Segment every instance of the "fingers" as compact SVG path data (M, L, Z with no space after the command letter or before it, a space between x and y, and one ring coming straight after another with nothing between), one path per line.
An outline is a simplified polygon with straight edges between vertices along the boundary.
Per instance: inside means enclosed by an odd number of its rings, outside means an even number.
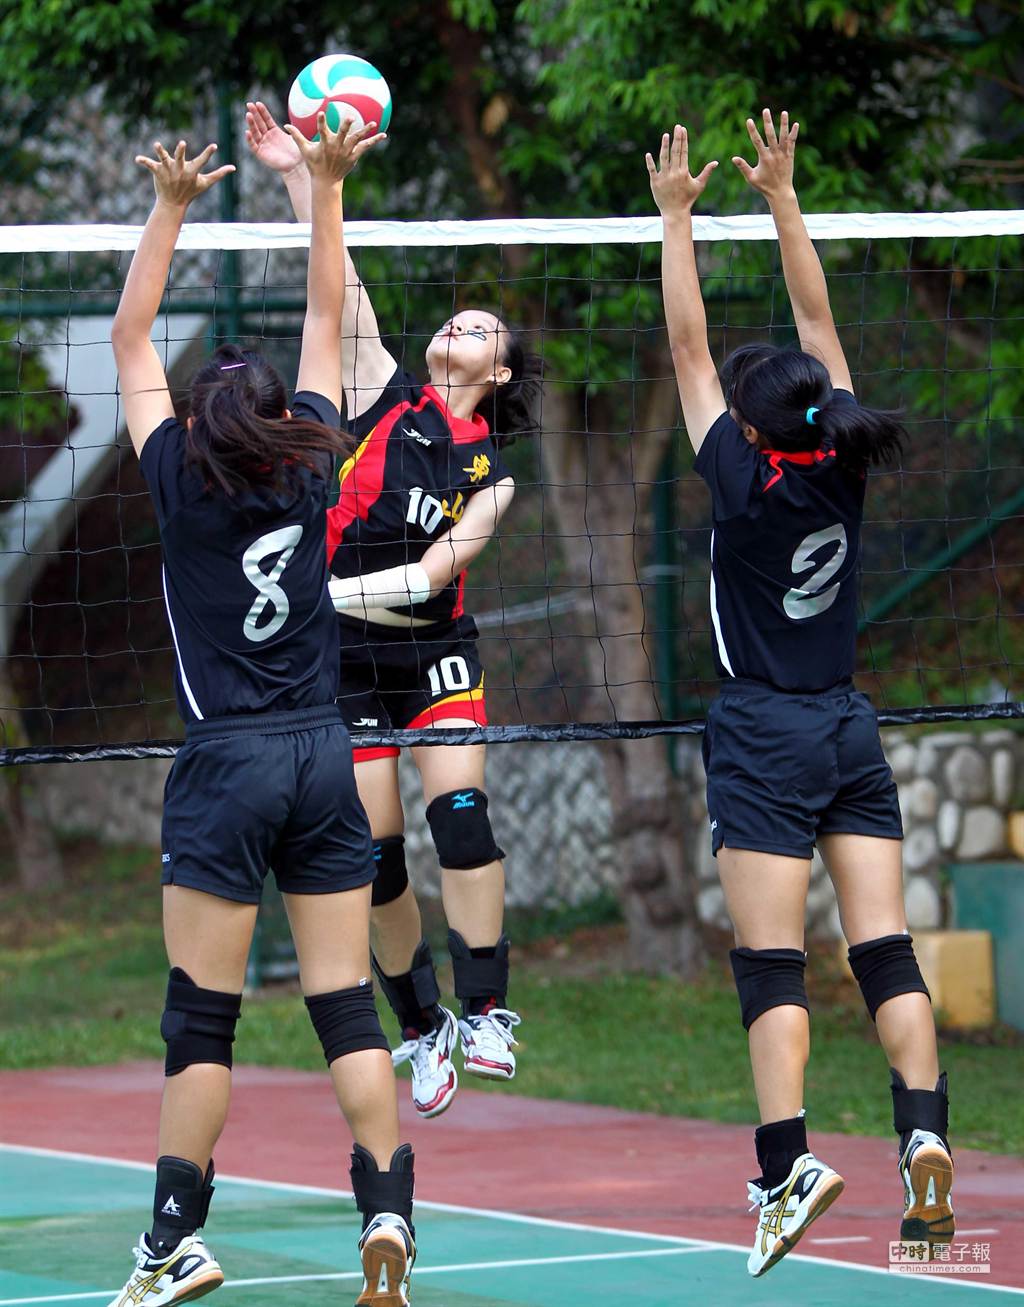
M797 140L799 132L799 122L794 122L790 130L789 137L789 142L791 147L794 146Z
M374 139L383 139L386 134L377 132L378 126L377 122L371 121L358 128L352 134L353 140L356 144L364 141L372 134L376 134Z
M712 173L718 166L718 161L709 161L702 170L696 179L697 183L703 188L707 183Z
M676 123L674 130L670 153L671 161L674 167L681 168L686 167L688 156L688 142L686 128Z
M670 159L670 138L668 133L663 133L660 151L659 165L660 171L664 171L669 167Z
M779 145L771 112L769 108L765 108L762 112L762 118L764 126L765 137L769 148L773 148Z
M740 172L744 178L749 184L753 176L754 170L741 156L733 156L732 162Z
M353 149L353 153L354 157L359 158L369 150L381 142L386 141L387 137L385 133L377 133L368 138L361 139L357 141Z
M156 173L160 170L161 164L157 161L142 155L137 155L134 161L136 164L144 167L152 173Z
M754 121L752 118L747 118L746 123L748 134L758 153L759 157L763 156L767 151L766 146Z
M262 126L264 131L272 130L277 125L276 121L264 102L258 101L253 103L252 108L255 116Z
M645 161L649 175L652 180L657 176L657 168L651 153L647 152L645 155ZM139 163L141 160L137 160Z
M201 170L206 164L219 147L214 143L210 143L192 162L197 170Z
M306 159L312 150L312 145L300 131L291 123L288 123L283 126L282 130L295 142L303 158Z
M154 142L154 150L159 162L165 164L171 162L171 157L160 141Z
M208 189L236 170L234 165L229 164L223 166L211 173L202 175L197 179L203 189Z

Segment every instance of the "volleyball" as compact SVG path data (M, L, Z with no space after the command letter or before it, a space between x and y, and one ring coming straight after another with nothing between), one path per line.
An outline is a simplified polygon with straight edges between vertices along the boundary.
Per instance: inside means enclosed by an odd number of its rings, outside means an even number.
M350 54L341 53L320 57L305 67L293 82L287 101L290 122L309 140L317 139L316 117L321 111L325 113L328 126L335 132L345 117L350 117L357 128L376 121L379 131L386 131L391 117L391 96L387 83L379 71L366 60Z

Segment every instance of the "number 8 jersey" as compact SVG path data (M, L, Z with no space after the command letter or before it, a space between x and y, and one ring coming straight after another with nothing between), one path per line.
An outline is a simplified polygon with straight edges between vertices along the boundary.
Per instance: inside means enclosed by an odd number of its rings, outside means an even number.
M186 461L186 430L176 419L168 419L155 430L142 450L140 465L156 510L163 555L163 587L176 658L176 690L179 710L187 723L220 716L286 711L333 704L338 691L339 659L334 609L328 593L325 545L327 499L332 468L329 456L317 454L318 472L295 464L287 490L253 486L232 495L205 483L195 466ZM291 405L293 414L340 429L339 412L327 398L311 392L299 392Z
M694 464L710 488L713 506L711 612L717 665L721 676L753 679L787 692L819 693L853 676L857 619L857 568L866 479L839 466L833 449L826 445L816 451L788 452L754 448L728 411L711 426ZM856 404L853 394L836 389L832 404Z

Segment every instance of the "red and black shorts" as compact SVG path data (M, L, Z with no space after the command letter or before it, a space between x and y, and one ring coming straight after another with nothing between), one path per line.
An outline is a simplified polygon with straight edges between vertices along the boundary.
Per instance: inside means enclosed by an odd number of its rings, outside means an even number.
M389 628L341 615L338 619L341 650L341 686L338 705L353 737L353 755L356 763L399 754L398 747L359 748L359 732L430 727L457 719L487 725L483 672L477 644L477 627L468 616L422 628Z

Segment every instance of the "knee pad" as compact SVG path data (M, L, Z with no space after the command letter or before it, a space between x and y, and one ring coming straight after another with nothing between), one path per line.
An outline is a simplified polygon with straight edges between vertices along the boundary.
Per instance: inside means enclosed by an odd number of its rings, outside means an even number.
M914 953L912 936L907 933L881 937L852 946L848 952L849 964L860 987L866 1005L873 1021L880 1006L889 999L905 993L921 992L930 998Z
M444 794L435 798L427 808L426 813L441 868L450 869L474 869L505 857L505 853L495 842L487 811L488 797L481 789L469 788Z
M241 995L199 988L183 969L175 967L170 972L164 1013L161 1022L161 1034L166 1043L165 1074L172 1077L193 1064L210 1063L232 1067L232 1046L235 1036L235 1026L241 1014Z
M407 1007L410 987L414 1001L421 1009L428 1010L439 1003L441 997L431 950L427 940L422 938L414 954L406 982L405 976L390 977L383 972L376 958L372 959L373 970L392 1009L401 1021Z
M455 995L462 1001L493 997L499 1000L499 1005L503 1004L508 990L510 963L510 941L507 935L502 934L490 957L476 957L458 932L450 929L448 937L449 952L452 959Z
M305 1001L315 1030L322 1044L328 1066L336 1059L351 1053L371 1049L389 1050L389 1045L384 1035L376 1009L372 983L366 981L354 987L329 993L306 997Z
M377 874L372 886L371 901L373 907L381 906L396 900L403 894L409 882L405 859L404 844L404 837L400 835L386 837L374 842L373 853Z
M809 1009L805 985L806 954L799 950L791 949L754 950L747 948L735 948L730 951L730 959L740 1002L743 1027L748 1030L756 1019L772 1008L792 1005Z

